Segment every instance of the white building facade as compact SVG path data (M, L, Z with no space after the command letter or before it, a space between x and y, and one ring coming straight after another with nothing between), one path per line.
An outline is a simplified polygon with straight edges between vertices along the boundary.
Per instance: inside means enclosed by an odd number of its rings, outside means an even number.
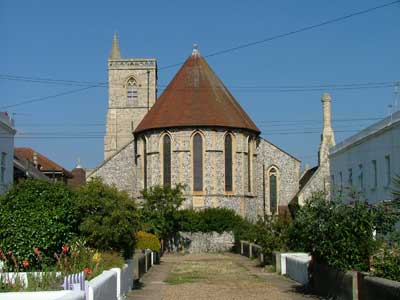
M5 112L0 112L0 194L4 193L7 189L13 182L13 167L14 145L14 136L16 132L14 128L14 120Z
M351 192L356 192L364 199L371 203L376 203L381 201L392 200L393 183L393 179L396 175L400 175L400 110L390 116L370 126L340 143L330 149L330 170L331 180L334 196L343 195L344 197Z

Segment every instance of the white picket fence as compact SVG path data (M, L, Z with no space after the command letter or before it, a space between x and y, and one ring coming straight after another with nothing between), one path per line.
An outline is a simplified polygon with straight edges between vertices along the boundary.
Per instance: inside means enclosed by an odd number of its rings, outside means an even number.
M119 300L124 298L133 287L134 274L134 265L133 260L127 260L122 268L113 268L104 272L98 276L89 281L85 280L84 273L82 272L65 276L62 286L64 290L60 291L26 292L22 292L0 293L0 300L26 300L30 299L35 300L106 300ZM24 280L25 286L28 286L27 273L0 273L1 279L14 280L18 277ZM153 259L148 259L149 263L146 267L146 272L153 264ZM146 252L146 256L153 257L153 253Z

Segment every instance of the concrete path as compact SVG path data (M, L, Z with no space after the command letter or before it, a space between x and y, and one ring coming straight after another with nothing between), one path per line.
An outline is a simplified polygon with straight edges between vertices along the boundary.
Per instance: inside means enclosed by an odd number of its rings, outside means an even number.
M303 300L318 299L317 297L303 293L300 285L290 279L256 266L256 262L240 255L228 253L222 254L203 254L175 255L169 254L162 256L162 264L153 266L150 270L142 279L142 286L129 294L127 299L158 300L180 300L193 299L197 300L208 299L228 300L235 299L241 300L252 299L289 300Z

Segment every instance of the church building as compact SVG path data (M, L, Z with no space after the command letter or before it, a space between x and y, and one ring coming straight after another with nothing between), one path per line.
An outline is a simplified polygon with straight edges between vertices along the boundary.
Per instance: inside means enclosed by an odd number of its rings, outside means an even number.
M126 191L134 198L140 199L142 190L157 185L172 186L184 184L185 208L227 207L250 219L266 214L279 213L287 209L289 203L299 193L300 165L299 160L260 136L260 130L213 71L196 47L159 97L157 99L157 59L133 58L121 58L117 38L115 34L108 63L109 94L106 133L104 145L104 161L88 177L100 176L106 182Z

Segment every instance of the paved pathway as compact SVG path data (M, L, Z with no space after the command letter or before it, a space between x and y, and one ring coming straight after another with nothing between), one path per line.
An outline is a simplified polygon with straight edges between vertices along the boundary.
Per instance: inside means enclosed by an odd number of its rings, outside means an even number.
M301 287L295 282L287 278L257 267L255 262L245 257L229 253L222 254L203 254L175 255L169 254L162 256L162 264L153 266L150 270L142 279L142 286L128 295L128 299L157 300L181 300L192 299L199 300L212 299L225 300L238 299L242 300L251 299L292 300L302 300L319 299L314 296L306 295L301 292Z

